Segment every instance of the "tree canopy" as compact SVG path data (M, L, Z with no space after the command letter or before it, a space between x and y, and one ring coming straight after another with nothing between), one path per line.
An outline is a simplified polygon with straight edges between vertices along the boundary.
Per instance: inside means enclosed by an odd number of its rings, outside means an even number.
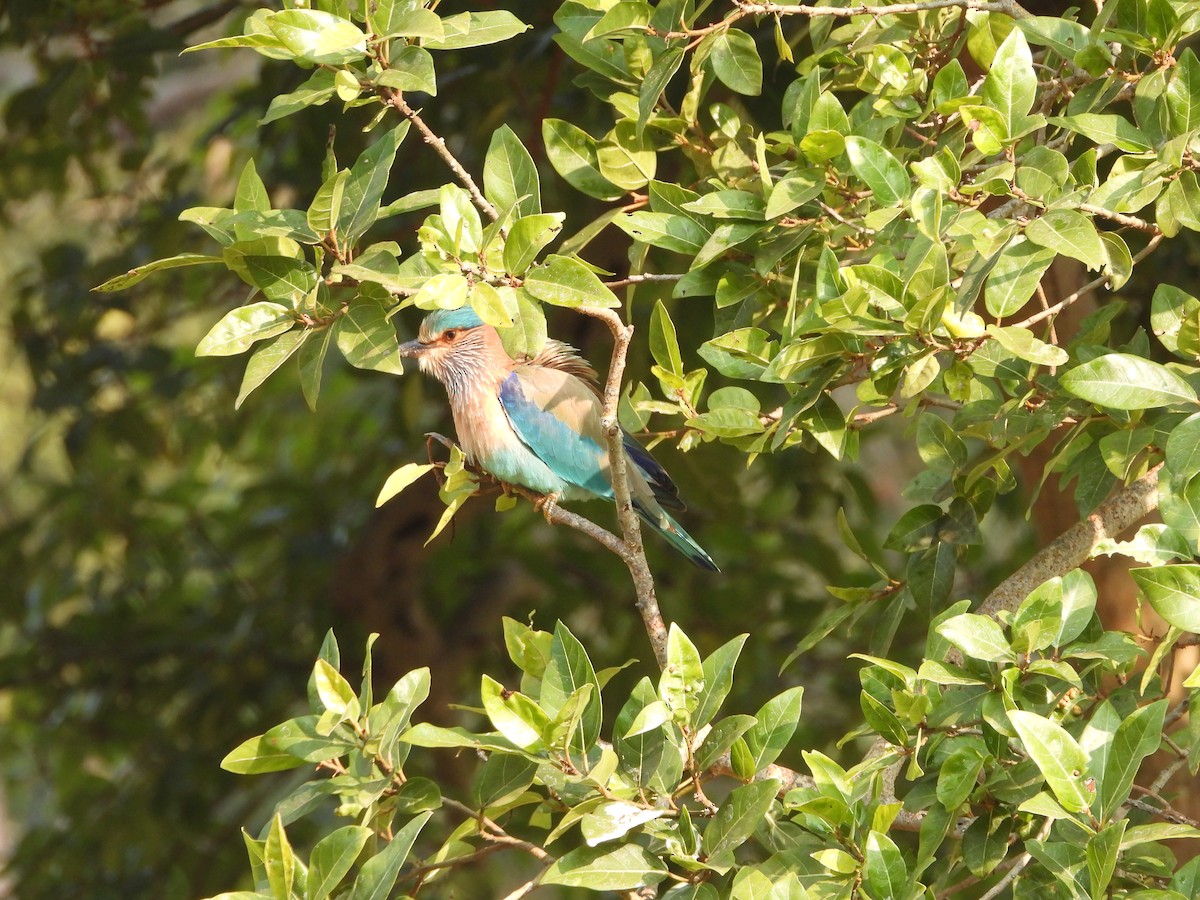
M941 0L874 6L585 0L461 10L415 0L320 0L283 8L66 4L79 52L39 35L54 7L9 9L12 38L28 46L28 85L7 97L8 221L33 226L8 244L11 334L22 350L9 455L17 486L4 514L4 560L21 588L6 606L7 746L37 761L9 764L10 804L26 821L9 868L24 896L54 895L74 878L98 895L273 897L532 894L574 889L677 898L1194 896L1200 889L1194 795L1200 728L1189 714L1200 629L1200 306L1187 277L1199 223L1200 62L1186 43L1200 31L1200 4L1120 0L1062 16L1035 15L1010 0ZM404 370L396 348L424 311L467 306L498 330L512 356L534 355L552 333L607 361L603 420L614 451L625 427L661 454L693 504L686 521L725 572L679 571L665 549L643 543L618 466L616 525L588 507L536 509L423 432L443 421L442 399ZM1058 539L1022 525L1044 490L1058 497ZM153 96L155 52L187 45L174 80ZM1125 617L1120 580L1093 578L1098 558L1131 560ZM193 847L179 852L162 828L179 828Z

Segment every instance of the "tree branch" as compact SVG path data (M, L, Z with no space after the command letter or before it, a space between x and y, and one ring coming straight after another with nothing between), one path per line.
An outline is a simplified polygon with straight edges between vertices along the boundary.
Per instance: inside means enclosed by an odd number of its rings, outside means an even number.
M1144 475L1104 502L1088 517L1070 528L1038 553L994 589L979 608L978 613L994 617L1001 610L1013 611L1036 588L1052 578L1067 574L1089 558L1097 543L1106 538L1114 537L1155 510L1158 505L1158 475L1162 466L1161 462Z
M631 500L622 434L617 414L623 376L633 327L624 324L615 311L603 308L580 307L579 312L602 321L608 326L614 341L608 374L604 389L602 423L609 451L610 472L625 551L619 554L629 569L637 596L637 605L660 668L667 666L667 629L657 601L652 574L645 556L638 517Z
M1026 18L1031 15L1013 0L999 0L993 3L982 0L924 0L924 2L903 3L874 6L829 7L772 3L739 3L740 10L746 15L802 15L812 17L832 16L837 17L871 16L875 17L913 13L948 8L955 8L1004 14L1014 18Z
M444 161L467 190L476 206L493 221L499 220L499 212L485 197L471 175L448 149L443 138L434 133L417 112L408 105L400 92L383 89L382 94L386 101L414 125L421 133L424 139Z

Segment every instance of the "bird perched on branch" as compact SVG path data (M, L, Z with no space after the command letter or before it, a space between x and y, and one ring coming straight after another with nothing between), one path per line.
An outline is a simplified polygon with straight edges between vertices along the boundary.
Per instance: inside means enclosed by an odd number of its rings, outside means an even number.
M470 307L432 312L421 323L418 339L400 346L400 356L417 359L421 370L437 378L447 389L458 439L467 458L501 481L524 487L554 500L613 498L608 447L601 423L602 409L595 370L566 344L550 340L532 360L516 361L507 354L496 330L483 322ZM622 434L632 505L641 518L698 567L718 571L709 554L665 511L686 509L673 482L648 451L627 433Z

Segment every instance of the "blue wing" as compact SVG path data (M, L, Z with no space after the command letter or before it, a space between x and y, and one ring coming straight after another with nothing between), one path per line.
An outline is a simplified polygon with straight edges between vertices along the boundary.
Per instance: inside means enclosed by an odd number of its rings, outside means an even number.
M557 475L565 481L595 496L611 498L612 491L608 476L608 458L601 431L599 402L582 381L561 371L522 365L510 373L500 386L500 401L514 430L523 443Z

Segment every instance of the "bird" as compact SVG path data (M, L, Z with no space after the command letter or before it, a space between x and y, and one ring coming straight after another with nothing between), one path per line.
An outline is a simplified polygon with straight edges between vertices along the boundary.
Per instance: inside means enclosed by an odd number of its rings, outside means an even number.
M550 338L533 358L515 360L506 352L496 328L483 322L471 306L451 310L437 309L424 317L416 339L399 345L399 356L417 360L420 370L441 382L446 389L458 439L467 460L503 482L522 487L548 498L550 502L614 498L608 447L601 422L602 410L597 374L572 346ZM623 429L623 446L632 505L642 520L699 568L720 571L709 555L666 510L682 511L686 508L671 477L640 443Z

